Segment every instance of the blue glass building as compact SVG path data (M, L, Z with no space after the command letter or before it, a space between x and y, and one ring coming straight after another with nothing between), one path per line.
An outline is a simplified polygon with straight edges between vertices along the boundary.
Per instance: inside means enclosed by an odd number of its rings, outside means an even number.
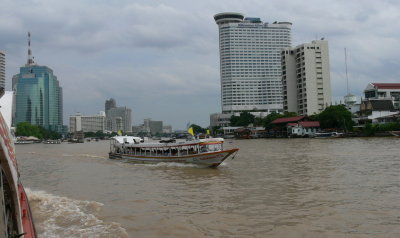
M25 66L20 67L20 73L13 76L13 89L16 93L15 115L14 122L15 125L21 122L28 122L34 125L38 125L43 127L46 129L59 132L63 132L63 110L62 89L59 84L57 77L53 74L53 70L46 66L40 66L29 61Z

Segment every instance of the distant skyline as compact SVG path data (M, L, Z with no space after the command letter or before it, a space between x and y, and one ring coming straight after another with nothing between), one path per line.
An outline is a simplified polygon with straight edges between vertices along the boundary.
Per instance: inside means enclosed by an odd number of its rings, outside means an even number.
M400 70L398 58L400 19L400 2L392 0L376 1L369 0L363 1L302 1L235 1L229 0L211 1L207 0L191 2L174 0L166 1L157 0L119 1L101 1L73 0L69 1L31 0L3 0L0 9L0 50L6 52L6 88L11 91L11 78L27 60L27 31L32 33L31 45L35 62L52 68L63 88L64 96L64 124L68 124L68 117L76 112L92 115L104 110L105 99L113 98L121 105L132 108L134 125L142 124L145 117L172 125L174 129L184 129L189 121L204 127L209 125L209 114L221 111L218 39L218 28L213 18L215 14L222 12L239 12L249 17L260 17L263 22L286 21L292 22L292 47L324 36L329 43L331 77L333 101L343 100L343 96L347 94L344 57L344 47L347 51L349 87L351 93L360 96L369 82L400 82Z

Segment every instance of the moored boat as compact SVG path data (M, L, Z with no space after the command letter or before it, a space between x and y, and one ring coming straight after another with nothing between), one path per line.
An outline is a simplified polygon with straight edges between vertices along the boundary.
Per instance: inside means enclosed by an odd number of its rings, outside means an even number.
M390 134L398 138L400 138L400 131L389 131Z
M319 132L314 134L314 138L334 138L343 137L344 135L343 133L333 132Z
M138 163L151 163L170 162L195 164L210 167L216 167L229 157L233 158L239 149L237 148L223 150L224 139L220 138L212 138L198 139L190 141L179 141L145 142L139 137L127 136L116 136L111 139L109 158L114 159L119 158Z
M59 140L47 140L42 143L46 144L61 144L61 140L57 139Z

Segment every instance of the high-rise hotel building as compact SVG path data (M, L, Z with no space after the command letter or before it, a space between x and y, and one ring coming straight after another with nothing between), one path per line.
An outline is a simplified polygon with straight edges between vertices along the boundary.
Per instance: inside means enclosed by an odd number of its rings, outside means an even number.
M316 40L309 43L302 44L293 48L287 48L282 50L282 78L284 102L284 112L295 112L300 115L307 115L318 114L331 104L331 95L330 74L329 55L328 42L325 40Z
M216 14L214 18L219 28L220 67L221 87L222 113L232 113L246 111L268 112L275 111L282 112L283 104L281 74L281 49L291 46L291 22L285 22L264 23L258 18L243 17L245 16L239 13L227 12Z

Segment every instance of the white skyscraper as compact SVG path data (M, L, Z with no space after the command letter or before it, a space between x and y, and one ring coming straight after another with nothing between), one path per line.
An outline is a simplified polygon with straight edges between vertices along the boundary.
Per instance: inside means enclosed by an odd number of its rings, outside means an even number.
M1 51L0 52L0 88L6 89L5 88L5 53Z
M317 40L309 43L302 44L294 48L287 48L282 51L282 78L284 101L284 111L289 112L295 112L300 115L310 115L322 112L325 108L331 104L330 66L329 63L329 53L328 42L325 40Z
M246 111L256 111L260 112L281 111L283 107L282 96L281 69L281 49L291 46L291 23L285 22L264 23L258 18L250 18L238 13L225 13L216 14L214 18L219 27L220 68L221 82L221 91L222 113L230 113Z

